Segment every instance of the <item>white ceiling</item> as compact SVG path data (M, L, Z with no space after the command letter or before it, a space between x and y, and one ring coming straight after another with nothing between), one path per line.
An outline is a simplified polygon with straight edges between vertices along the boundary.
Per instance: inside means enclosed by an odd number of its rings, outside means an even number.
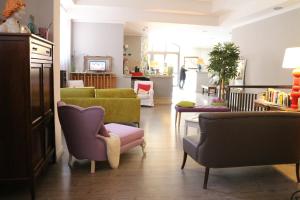
M62 6L66 9L70 16L74 21L95 22L118 23L124 24L125 29L125 34L130 35L139 35L152 32L158 32L164 30L165 33L180 32L184 34L188 32L203 33L204 30L206 35L211 35L210 39L216 37L221 37L221 40L229 37L231 28L285 12L300 7L300 0L150 0L61 0ZM283 7L279 10L274 10L275 7ZM223 38L220 35L225 34Z

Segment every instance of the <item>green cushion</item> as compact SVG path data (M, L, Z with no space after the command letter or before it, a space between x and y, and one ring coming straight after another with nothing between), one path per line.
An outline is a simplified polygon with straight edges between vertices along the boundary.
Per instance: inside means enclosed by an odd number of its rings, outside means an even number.
M94 98L95 96L95 89L93 88L61 88L60 93L61 91L61 98L71 98L75 97L88 98Z
M95 92L96 98L136 98L136 95L133 89L129 88L117 88L113 89L96 89Z
M195 105L195 103L190 101L181 101L175 105L178 105L176 106L185 107L194 107Z

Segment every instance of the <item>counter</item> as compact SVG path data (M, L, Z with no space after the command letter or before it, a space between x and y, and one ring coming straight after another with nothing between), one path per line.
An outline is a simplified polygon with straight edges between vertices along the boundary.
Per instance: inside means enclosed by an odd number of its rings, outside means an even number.
M152 75L151 75L150 78L151 81L153 81L154 87L154 99L156 104L171 104L172 102L173 83L173 76Z
M171 104L172 102L173 82L173 76L163 75L150 75L146 76L143 76L131 77L132 80L132 88L134 84L133 83L136 80L144 80L149 79L147 80L153 81L154 97L155 104ZM129 76L127 75L123 75L127 77Z

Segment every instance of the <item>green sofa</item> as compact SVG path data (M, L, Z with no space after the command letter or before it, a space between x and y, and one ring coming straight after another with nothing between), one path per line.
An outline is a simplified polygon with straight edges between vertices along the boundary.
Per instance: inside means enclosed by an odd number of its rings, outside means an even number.
M140 120L140 100L134 92L134 90L129 88L105 89L83 88L61 88L61 100L66 103L76 105L84 108L94 106L100 106L105 109L105 113L104 122L107 123L115 122L116 123L135 123L139 124Z

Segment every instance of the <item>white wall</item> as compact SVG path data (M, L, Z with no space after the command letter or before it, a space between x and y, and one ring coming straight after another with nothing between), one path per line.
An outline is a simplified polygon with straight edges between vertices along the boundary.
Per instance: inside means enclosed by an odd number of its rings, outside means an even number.
M297 9L281 15L275 16L258 22L234 29L232 33L233 37L233 42L240 46L241 56L247 59L246 76L246 85L263 85L270 84L279 85L292 84L291 69L281 69L285 48L296 46L300 46L300 28L299 24L300 18L300 9Z
M131 56L126 55L125 57L128 59L128 66L129 70L133 70L135 66L140 66L141 62L141 36L125 36L124 39L124 45L128 45L128 48L126 52L127 54L130 53L131 53Z
M55 115L55 135L56 149L56 153L57 159L61 158L63 152L62 137L61 127L58 119L56 102L60 100L60 0L53 0L53 8L52 12L53 12L52 16L53 22L53 40L55 45L54 50L54 55L53 53L54 59L54 67L53 71L54 77L54 95Z
M73 60L75 67L75 72L82 72L84 68L84 56L111 56L113 60L112 68L112 72L119 76L123 74L123 42L124 32L122 24L96 23L72 22L72 50Z
M70 71L71 59L71 20L70 18L64 9L65 8L60 7L60 30L63 30L61 31L60 32L60 64L61 70L65 70L68 72Z

